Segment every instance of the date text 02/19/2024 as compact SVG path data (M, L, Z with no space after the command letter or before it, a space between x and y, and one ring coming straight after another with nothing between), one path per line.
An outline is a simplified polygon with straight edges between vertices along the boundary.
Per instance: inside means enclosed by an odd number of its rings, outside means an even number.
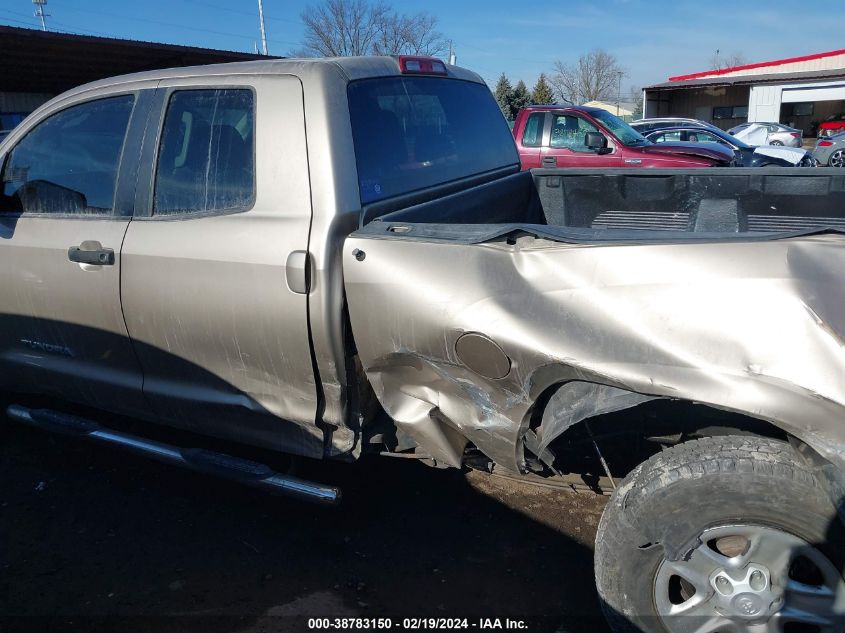
M465 618L404 618L400 621L389 618L376 618L309 618L307 627L311 630L438 630L458 629L467 630L473 629L482 630L525 630L529 627L524 620L505 618L480 618L476 620L472 620Z

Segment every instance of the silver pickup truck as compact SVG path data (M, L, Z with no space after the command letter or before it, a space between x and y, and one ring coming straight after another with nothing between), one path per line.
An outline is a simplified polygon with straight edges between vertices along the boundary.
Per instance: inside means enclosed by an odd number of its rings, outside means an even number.
M369 454L400 455L441 467L475 468L539 483L614 489L597 534L595 567L599 594L612 628L621 631L833 631L845 627L845 531L845 176L821 170L707 169L680 171L521 170L512 137L485 83L473 73L428 57L387 57L253 62L142 73L89 84L61 95L30 116L0 146L0 382L10 418L47 430L84 437L257 486L333 504L340 498L337 488L297 478L245 457L240 445L311 458L354 460ZM181 444L125 428L124 418L176 429Z

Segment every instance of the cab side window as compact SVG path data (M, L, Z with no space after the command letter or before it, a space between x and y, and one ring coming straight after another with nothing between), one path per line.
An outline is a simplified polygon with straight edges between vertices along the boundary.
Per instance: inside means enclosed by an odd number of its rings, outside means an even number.
M11 212L90 215L109 215L113 212L116 182L123 146L135 97L128 95L87 102L62 110L39 123L19 141L9 153L2 170L3 191L0 200L0 211Z
M252 91L245 89L200 89L174 92L169 101L160 143L155 186L154 215L245 210L251 207L254 197L254 101Z
M585 137L588 132L598 132L598 129L588 121L580 117L568 115L555 115L552 127L550 143L550 147L555 148L564 148L579 152L591 152L592 150L585 145Z
M545 117L545 112L535 112L530 115L525 127L521 144L525 147L539 147L542 142L542 136Z

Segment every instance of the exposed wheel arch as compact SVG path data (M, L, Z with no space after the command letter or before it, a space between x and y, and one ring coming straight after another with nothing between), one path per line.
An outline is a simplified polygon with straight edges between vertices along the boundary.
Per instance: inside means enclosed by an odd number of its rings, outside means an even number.
M676 399L638 393L616 386L582 380L573 380L549 386L537 399L529 426L538 438L537 444L542 450L551 447L553 454L568 434L583 433L584 422L590 422L600 439L629 430L636 433L645 429L652 434L647 439L659 444L665 440L663 447L688 440L731 435L745 435L777 439L790 442L815 469L827 469L830 493L834 499L845 498L845 474L824 457L820 450L794 433L788 425L722 407L681 398Z

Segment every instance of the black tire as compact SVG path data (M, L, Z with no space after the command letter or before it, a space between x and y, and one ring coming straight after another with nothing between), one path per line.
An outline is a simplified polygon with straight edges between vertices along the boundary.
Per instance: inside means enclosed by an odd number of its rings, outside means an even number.
M783 142L776 140L770 143L771 146L783 146L784 144Z
M614 493L601 519L596 538L595 561L596 582L605 615L614 631L666 631L655 604L655 580L658 570L666 557L676 560L701 543L698 537L707 529L740 523L775 528L802 539L824 553L841 576L845 540L832 503L817 481L812 470L787 443L767 438L743 436L721 436L687 442L659 453L633 470Z

